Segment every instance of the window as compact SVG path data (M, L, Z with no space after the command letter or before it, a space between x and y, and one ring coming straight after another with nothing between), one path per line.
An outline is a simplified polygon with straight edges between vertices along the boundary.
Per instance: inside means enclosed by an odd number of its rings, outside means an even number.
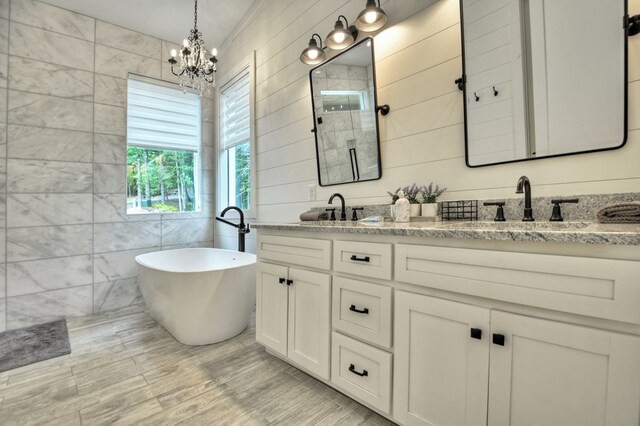
M252 151L253 147L252 75L248 66L222 87L220 97L220 151L220 199L222 208L233 205L242 208L247 215L253 215L255 200L255 182Z
M185 93L180 89L167 85L129 78L128 82L127 99L127 213L193 212L200 210L200 170L201 110L200 97L193 93Z

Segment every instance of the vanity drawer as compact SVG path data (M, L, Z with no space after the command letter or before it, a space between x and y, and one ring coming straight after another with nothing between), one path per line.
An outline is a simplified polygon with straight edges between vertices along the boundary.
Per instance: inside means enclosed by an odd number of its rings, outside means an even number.
M395 278L399 281L482 297L565 312L632 323L640 324L640 281L640 262L570 256L510 252L397 244L396 249Z
M334 270L341 272L375 278L391 280L392 252L392 244L359 242L349 241L335 241L333 250L334 254Z
M345 333L390 349L391 343L391 324L392 312L391 297L392 289L386 286L334 276L333 285L333 316L332 321L335 328Z
M260 260L268 260L298 265L327 270L331 267L331 240L325 240L265 235L258 237L258 244L257 253Z
M338 387L385 413L389 413L390 407L392 354L388 353L334 332L332 336L332 368L331 381Z

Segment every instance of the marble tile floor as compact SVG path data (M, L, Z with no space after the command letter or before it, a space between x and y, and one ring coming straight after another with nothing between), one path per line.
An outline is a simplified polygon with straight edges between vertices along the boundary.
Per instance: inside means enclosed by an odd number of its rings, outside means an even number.
M214 345L193 347L180 344L137 305L118 311L72 319L68 323L72 354L0 373L0 425L173 425L177 424L192 425L390 425L389 421L320 382L270 355L255 341L254 320L240 336Z

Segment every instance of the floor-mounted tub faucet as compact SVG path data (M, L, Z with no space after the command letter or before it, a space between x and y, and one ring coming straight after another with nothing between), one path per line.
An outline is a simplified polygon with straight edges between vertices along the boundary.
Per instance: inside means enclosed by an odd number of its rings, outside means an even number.
M525 200L524 215L522 221L535 221L532 214L531 199L531 189L530 182L527 176L521 176L517 182L517 186L516 193L520 194L524 192L525 196Z
M244 223L244 215L243 211L239 208L235 206L229 206L222 211L220 216L215 219L226 224L233 227L237 228L238 232L238 251L245 252L245 235L250 233L250 225ZM234 210L238 212L240 217L240 222L237 224L224 219L222 219L229 210Z
M334 193L330 198L328 202L328 204L332 204L334 197L338 197L340 199L341 203L341 211L340 220L342 221L346 221L346 216L345 201L343 196L339 193Z

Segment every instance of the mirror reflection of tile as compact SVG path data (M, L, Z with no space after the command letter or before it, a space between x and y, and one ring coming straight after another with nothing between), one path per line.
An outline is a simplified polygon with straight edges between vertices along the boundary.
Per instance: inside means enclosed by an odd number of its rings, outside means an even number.
M312 83L317 131L318 162L320 181L322 185L328 185L356 181L375 179L380 176L378 156L378 143L376 129L373 72L371 61L370 45L362 44L312 72Z

